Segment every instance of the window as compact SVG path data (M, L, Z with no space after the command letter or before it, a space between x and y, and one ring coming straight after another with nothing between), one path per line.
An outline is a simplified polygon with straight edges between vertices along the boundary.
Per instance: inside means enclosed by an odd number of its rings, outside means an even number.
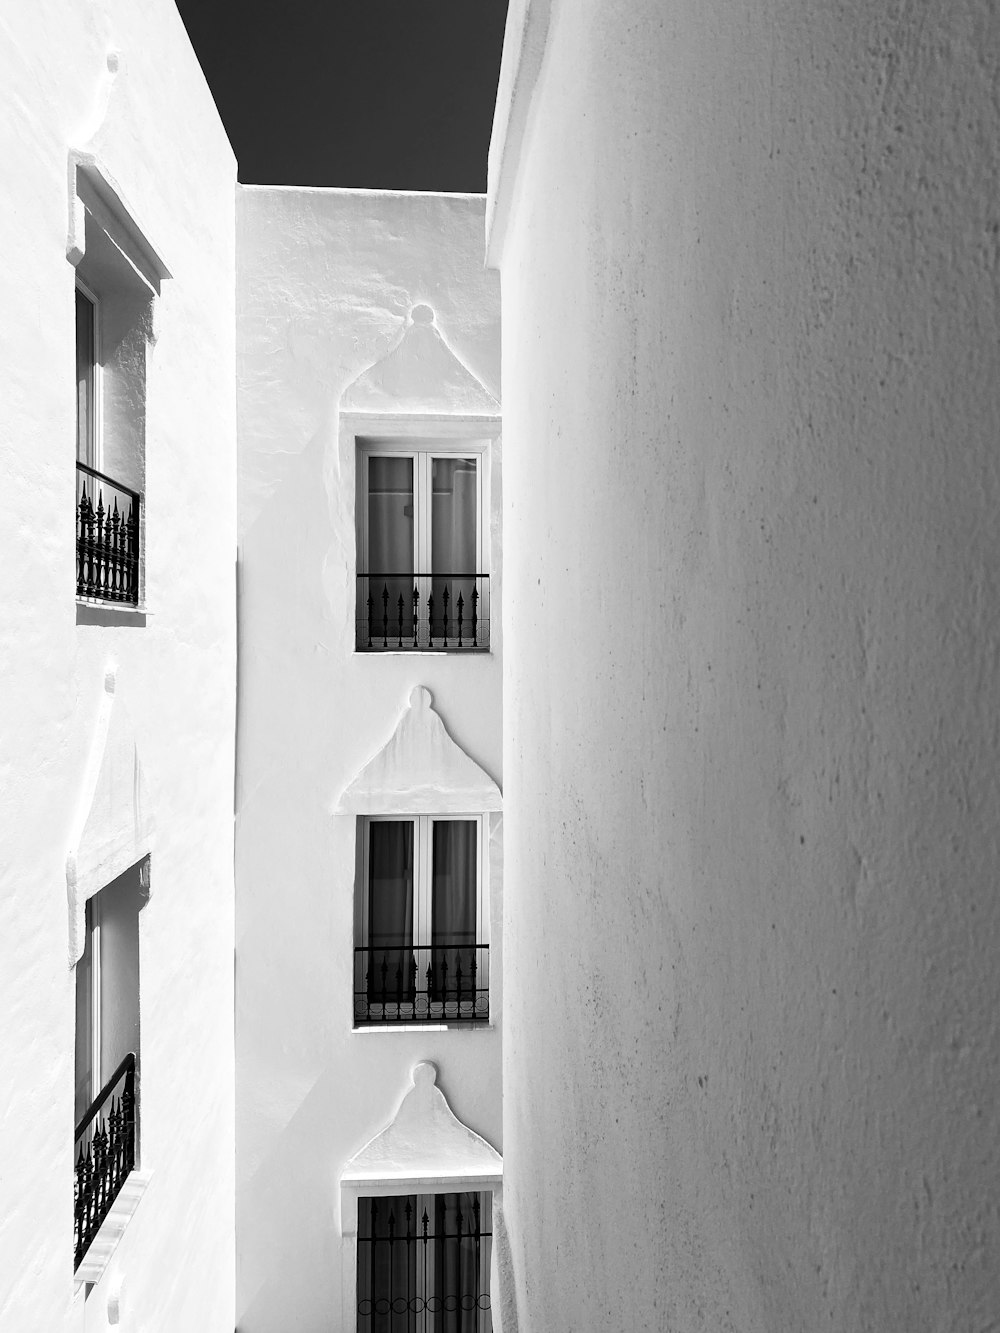
M75 1259L78 1266L137 1159L139 1020L139 967L138 914L145 901L147 861L133 867L87 902L85 947L76 969L75 1121L76 1205Z
M76 595L82 601L139 606L142 575L141 549L145 458L147 352L152 333L153 302L158 290L157 271L133 227L78 175L77 182L85 243L76 265L75 318L76 364L76 522L77 556Z
M489 648L489 584L483 516L483 490L486 450L484 442L462 441L423 442L417 449L409 441L361 441L359 446L358 581L357 646L360 650L411 649L471 650Z
M489 1284L492 1235L490 1222L491 1198L489 1191L359 1198L358 1261L358 1333L490 1333L492 1326Z
M392 818L372 816L359 820L359 882L355 960L355 1025L421 1022L465 1022L489 1019L489 966L488 923L483 890L483 817L420 816Z

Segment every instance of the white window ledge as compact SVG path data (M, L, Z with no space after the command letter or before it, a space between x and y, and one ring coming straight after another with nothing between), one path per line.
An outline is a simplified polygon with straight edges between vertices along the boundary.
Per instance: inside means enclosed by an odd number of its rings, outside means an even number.
M415 1024L411 1023L358 1025L352 1028L352 1032L356 1034L389 1033L429 1033L449 1031L494 1031L496 1026L493 1022L446 1022L437 1024Z
M149 1184L152 1173L134 1170L130 1173L102 1224L87 1250L75 1274L76 1285L97 1283L103 1275L137 1207Z

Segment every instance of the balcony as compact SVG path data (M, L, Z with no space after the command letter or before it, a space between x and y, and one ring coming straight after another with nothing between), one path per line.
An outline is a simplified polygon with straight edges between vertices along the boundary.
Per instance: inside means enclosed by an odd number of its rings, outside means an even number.
M74 1144L76 1156L74 1200L75 1231L74 1266L78 1270L88 1249L111 1210L136 1162L135 1053L128 1053L76 1126Z
M485 574L452 574L370 573L357 576L356 647L358 651L488 651L490 635L489 598L489 576Z
M76 530L77 564L77 598L102 604L139 606L139 591L141 494L84 464L77 461L77 507Z
M356 1026L392 1024L477 1023L489 1021L489 946L485 944L450 946L436 944L428 946L386 947L355 947L354 1021Z

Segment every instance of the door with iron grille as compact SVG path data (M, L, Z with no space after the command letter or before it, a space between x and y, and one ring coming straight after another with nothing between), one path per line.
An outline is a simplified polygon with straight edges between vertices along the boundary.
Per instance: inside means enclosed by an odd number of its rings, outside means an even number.
M491 1195L488 1191L359 1198L358 1263L358 1333L492 1333L489 1286L491 1247Z

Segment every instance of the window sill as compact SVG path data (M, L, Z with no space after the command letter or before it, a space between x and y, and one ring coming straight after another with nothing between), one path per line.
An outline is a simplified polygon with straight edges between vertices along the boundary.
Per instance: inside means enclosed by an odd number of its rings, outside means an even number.
M81 625L143 627L146 623L147 611L144 605L135 606L84 599L76 597L76 624Z
M75 1281L78 1286L97 1283L104 1274L122 1236L149 1184L152 1172L133 1170L128 1177L75 1272Z
M387 648L363 648L355 647L354 654L359 657L370 658L391 656L395 657L443 655L478 657L492 655L492 646L478 647L436 647L400 648L391 646Z
M431 1032L458 1031L492 1031L497 1026L491 1021L463 1021L461 1022L446 1022L422 1024L409 1022L359 1025L351 1028L352 1034L409 1033L425 1034Z

